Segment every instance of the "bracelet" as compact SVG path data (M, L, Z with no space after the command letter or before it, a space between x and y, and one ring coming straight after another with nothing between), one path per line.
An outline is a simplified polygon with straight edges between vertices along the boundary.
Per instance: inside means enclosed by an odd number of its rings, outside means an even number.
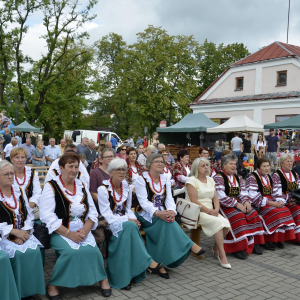
M68 230L64 236L66 236L69 232L71 230Z
M158 218L157 214L158 212L158 210L156 210L154 214L155 217Z

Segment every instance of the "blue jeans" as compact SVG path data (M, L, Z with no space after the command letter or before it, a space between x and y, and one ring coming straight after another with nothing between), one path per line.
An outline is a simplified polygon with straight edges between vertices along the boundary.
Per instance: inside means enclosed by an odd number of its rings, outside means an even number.
M232 151L233 154L238 158L241 153L241 151ZM238 162L237 160L237 169L239 167Z
M216 158L216 161L218 161L222 159L222 152L217 152L216 150L215 154Z

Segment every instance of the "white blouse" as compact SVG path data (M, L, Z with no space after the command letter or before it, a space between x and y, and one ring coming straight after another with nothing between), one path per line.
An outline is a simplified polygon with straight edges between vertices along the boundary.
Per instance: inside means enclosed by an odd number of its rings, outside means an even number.
M133 187L128 185L125 179L122 182L123 193L121 201L117 202L117 206L114 213L112 211L110 207L109 195L108 190L113 194L113 190L111 185L110 180L104 180L103 184L109 187L102 186L98 187L97 191L98 195L98 203L101 214L109 224L110 229L111 229L114 236L118 237L118 232L122 231L122 223L127 221L130 219L136 219L135 215L131 209L132 201L132 191ZM123 209L123 203L127 200L125 208L125 215L123 215L119 212ZM120 200L120 195L115 191L116 200Z
M174 211L177 215L175 202L172 196L171 189L171 185L170 180L165 177L167 176L160 174L160 178L162 187L160 194L154 191L151 179L148 172L144 172L142 177L137 178L135 185L136 193L139 203L144 210L139 214L146 220L152 223L152 219L154 214L157 210L161 211L164 210L162 206L158 207L154 206L154 204L148 200L147 193L146 184L145 179L149 183L151 188L157 195L155 196L162 195L164 190L164 185L166 188L166 192L165 207L169 210ZM154 184L154 189L159 190L160 188L160 184Z
M137 172L137 168L132 166L130 167L132 170L131 169L132 173L132 184L134 184L136 180L139 176L139 173Z
M171 184L171 186L176 182L174 181L176 180L172 179L172 175L170 171L167 167L164 167L164 170L162 174L163 175L166 177L166 180L169 180Z
M46 224L50 234L57 230L62 224L62 219L59 219L55 212L56 204L54 191L50 183L46 183L44 187L41 198L40 203L40 220ZM75 178L76 188L76 193L73 197L67 194L64 194L67 199L72 202L70 210L70 216L80 218L84 214L85 210L85 206L81 203L83 196L82 188L84 187L83 182ZM98 224L98 213L95 206L94 202L88 189L85 187L87 195L89 205L89 209L87 214L84 220L91 219L94 223L94 224L91 230L95 230ZM61 189L63 191L67 190L63 186L59 179L58 175L54 179Z
M32 202L39 206L39 202L41 195L42 191L39 180L37 171L35 171L35 174L33 180L33 189L32 196L29 200L29 203ZM20 189L21 188L23 192L26 196L26 190L25 190L27 186L31 176L31 167L25 166L25 171L26 177L25 182L23 185L19 185ZM20 180L19 176L18 179L19 183L22 183L24 178L24 175ZM16 179L14 175L14 184L17 185L18 185L18 184Z

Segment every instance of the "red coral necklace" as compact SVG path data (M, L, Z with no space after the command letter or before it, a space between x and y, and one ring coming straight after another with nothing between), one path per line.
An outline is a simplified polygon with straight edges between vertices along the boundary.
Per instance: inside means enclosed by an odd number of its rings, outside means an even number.
M65 189L65 193L71 196L75 196L76 192L76 184L74 179L74 189L73 193L70 193L66 188L63 181L62 180L61 176L60 174L59 179L61 183Z
M230 183L231 187L236 187L236 180L234 174L232 175L233 177L233 181L232 183L227 173L223 170L223 172L226 176L228 179Z
M113 197L116 202L121 202L123 195L123 185L121 181L121 194L119 200L117 200L116 195L116 194L113 183L112 184L112 179L110 179L110 182L112 187L113 193Z
M23 182L19 182L18 177L16 175L15 173L15 178L18 185L21 186L25 184L26 178L26 172L24 167L24 173Z
M270 184L268 177L269 176L266 176L267 184L265 184L261 175L259 172L257 172L260 178L262 183L263 183L263 185L269 188L271 187Z
M160 176L159 179L160 189L158 192L155 188L155 187L153 179L150 173L151 172L148 173L150 178L151 178L152 184L152 186L155 192L160 193L161 193L162 189L162 186Z
M281 168L281 170L283 174L287 180L287 181L292 182L292 174L290 170L289 172L289 179L286 175L286 172Z
M11 191L13 198L14 202L14 206L12 206L5 201L4 202L7 206L14 210L17 208L17 202L13 189L12 185L11 187ZM5 200L3 193L1 189L0 190L0 194L4 201L4 198Z

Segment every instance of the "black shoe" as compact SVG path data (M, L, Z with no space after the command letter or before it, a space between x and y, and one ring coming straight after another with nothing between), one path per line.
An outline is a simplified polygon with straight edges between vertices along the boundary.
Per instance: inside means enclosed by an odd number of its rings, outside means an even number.
M246 258L242 251L238 251L233 253L236 258L243 260L247 259Z
M110 297L111 295L111 289L102 289L100 286L101 293L103 297Z
M283 249L284 248L284 244L281 242L277 242L276 245L278 248Z
M300 246L300 242L297 242L293 244L296 244L294 245Z
M47 284L46 290L46 294L50 300L62 300L62 299L60 295L61 294L58 294L54 296L50 296L48 293L48 286Z
M253 253L258 255L262 255L263 253L260 248L258 244L254 245Z
M202 255L207 251L201 248L201 250L197 253L191 252L198 256Z
M148 271L151 273L155 273L157 274L163 278L168 279L170 278L168 273L166 272L167 273L162 273L161 274L160 269L165 267L163 265L162 263L158 263L158 265L154 268L148 267Z
M34 300L33 296L27 296L29 297L24 297L20 299L22 300Z
M122 288L122 290L127 290L127 291L131 290L131 283L126 286L127 287Z
M273 244L269 242L266 242L266 243L262 245L266 250L276 251L275 250L275 248Z

